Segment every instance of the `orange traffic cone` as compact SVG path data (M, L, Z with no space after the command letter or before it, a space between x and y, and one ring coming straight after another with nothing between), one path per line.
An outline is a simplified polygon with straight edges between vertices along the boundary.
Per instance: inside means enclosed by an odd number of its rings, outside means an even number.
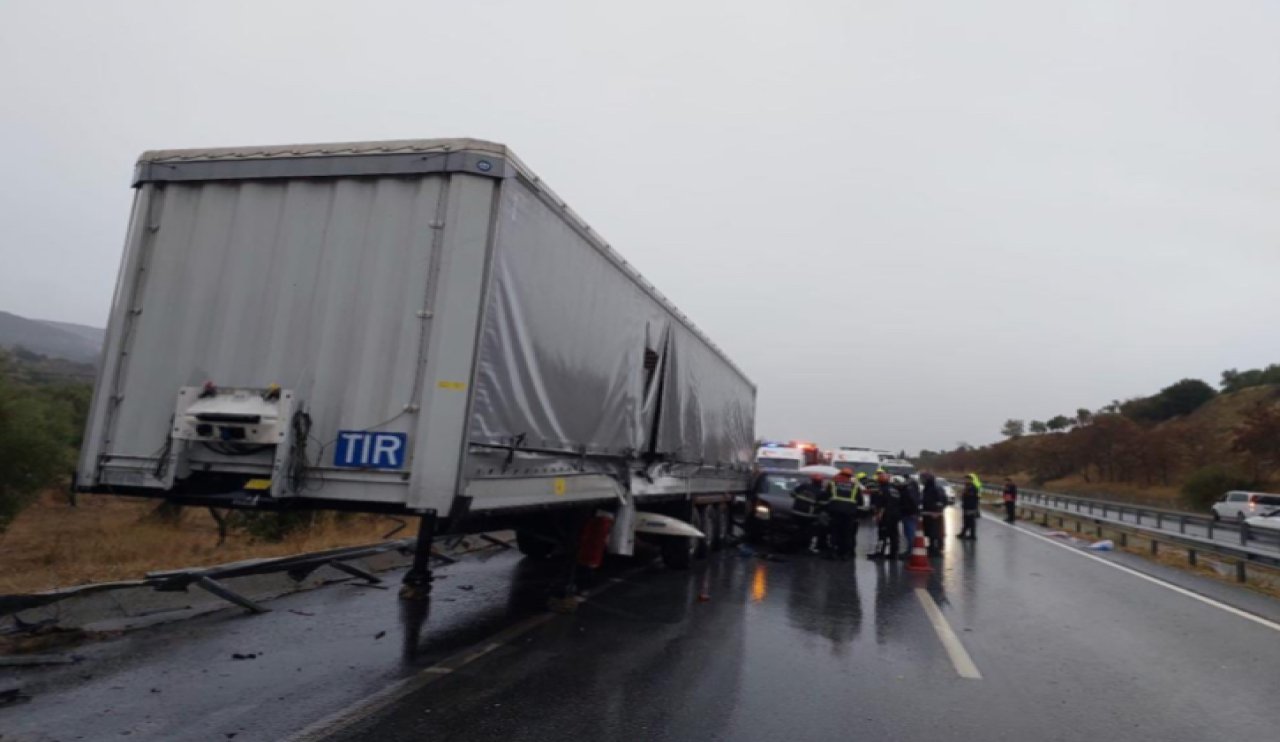
M913 542L911 554L908 564L906 568L908 571L923 572L927 573L934 571L927 558L927 548L925 539L922 534L917 533Z

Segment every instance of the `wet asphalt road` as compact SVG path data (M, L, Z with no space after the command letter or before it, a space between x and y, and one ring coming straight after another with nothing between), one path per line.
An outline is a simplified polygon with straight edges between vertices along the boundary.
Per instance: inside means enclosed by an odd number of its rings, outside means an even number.
M834 563L803 556L775 562L727 551L683 574L654 568L610 572L616 579L571 615L542 619L541 598L549 577L546 567L506 554L445 569L420 639L389 593L347 586L281 599L267 617L214 616L89 647L85 663L41 674L28 705L0 709L0 739L228 739L281 739L307 726L309 739L372 740L632 740L830 740L854 737L900 740L1135 740L1274 739L1280 724L1275 688L1280 675L1280 632L985 518L976 544L955 542L935 573L921 578L896 564ZM926 590L983 677L963 679L927 613L917 589ZM1206 582L1205 592L1242 598L1241 606L1275 618L1276 602ZM362 699L401 682L407 690L385 705L362 705ZM266 651L256 660L230 660L230 651ZM495 642L494 634L521 624L532 628ZM316 723L345 708L343 719ZM1106 560L1136 563L1124 554ZM1197 577L1174 578L1194 587Z
M1203 740L1228 734L1235 739L1274 739L1280 726L1280 705L1273 694L1280 675L1280 632L985 519L977 544L956 544L933 576L921 578L895 564L833 563L805 557L778 563L731 555L711 561L690 575L659 571L626 581L583 606L576 617L550 622L338 735L343 740L497 739L830 740L858 737L891 740ZM983 678L961 678L914 591L921 586L933 597Z

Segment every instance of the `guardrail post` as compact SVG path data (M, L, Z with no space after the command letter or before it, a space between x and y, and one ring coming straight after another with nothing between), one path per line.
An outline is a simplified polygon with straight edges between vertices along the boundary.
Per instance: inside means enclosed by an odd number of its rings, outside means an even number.
M1211 540L1214 538L1214 522L1211 518L1207 524L1207 538Z
M1150 553L1154 556L1158 554L1158 541L1153 537L1150 541Z
M1141 525L1142 521L1142 509L1135 509L1135 524Z
M1108 515L1108 506L1104 503L1102 506L1102 517L1106 518Z
M1197 563L1197 552L1193 549L1188 549L1188 561L1191 566L1195 566Z
M1187 519L1186 516L1179 516L1179 532L1184 535L1186 532Z
M1163 529L1163 514L1157 511L1156 516L1156 529Z
M1093 515L1094 509L1094 505L1093 501L1090 501L1088 505L1088 512Z
M1125 532L1121 532L1120 535L1121 547L1128 547L1128 534Z
M1246 522L1241 522L1239 525L1240 545L1246 545L1249 537L1249 531L1250 527Z
M1243 559L1236 562L1236 578L1238 583L1245 583L1247 580L1246 563Z

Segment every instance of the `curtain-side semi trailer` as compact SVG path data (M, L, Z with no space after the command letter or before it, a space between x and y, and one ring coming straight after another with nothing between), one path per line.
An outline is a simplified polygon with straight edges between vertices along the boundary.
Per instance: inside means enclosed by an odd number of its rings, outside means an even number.
M418 560L407 581L422 581L431 535L515 528L522 551L539 555L576 536L588 516L612 517L607 546L614 553L630 554L637 533L662 536L664 558L677 567L727 534L731 499L750 485L755 387L729 359L504 146L468 138L361 143L155 151L142 154L135 171L132 213L77 475L80 491L163 497L180 503L259 509L324 508L422 514Z

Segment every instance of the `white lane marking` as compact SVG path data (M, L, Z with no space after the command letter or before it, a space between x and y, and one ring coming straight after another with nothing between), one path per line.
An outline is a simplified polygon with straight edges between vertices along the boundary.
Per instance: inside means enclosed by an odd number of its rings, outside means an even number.
M996 518L986 520L1040 540L1067 551L1129 574L1237 616L1247 619L1267 628L1280 632L1280 624L1252 613L1221 602L1137 570L1108 560L1054 540L1047 537L1002 521Z
M543 613L528 618L493 635L481 645L474 645L392 684L332 714L314 722L291 736L285 738L285 742L320 742L390 706L442 677L462 668L556 617L555 613ZM644 569L637 567L583 594L582 600L593 598Z
M456 654L435 665L422 669L413 675L398 681L338 711L307 726L295 734L285 738L287 742L316 742L327 738L384 709L442 677L460 669L500 647L504 642L508 642L554 618L555 614L546 613L534 616L498 633L483 648L460 657Z
M982 676L972 659L942 613L935 601L925 588L915 588L915 593L922 605L941 642L946 650L959 676L963 678L981 680Z

